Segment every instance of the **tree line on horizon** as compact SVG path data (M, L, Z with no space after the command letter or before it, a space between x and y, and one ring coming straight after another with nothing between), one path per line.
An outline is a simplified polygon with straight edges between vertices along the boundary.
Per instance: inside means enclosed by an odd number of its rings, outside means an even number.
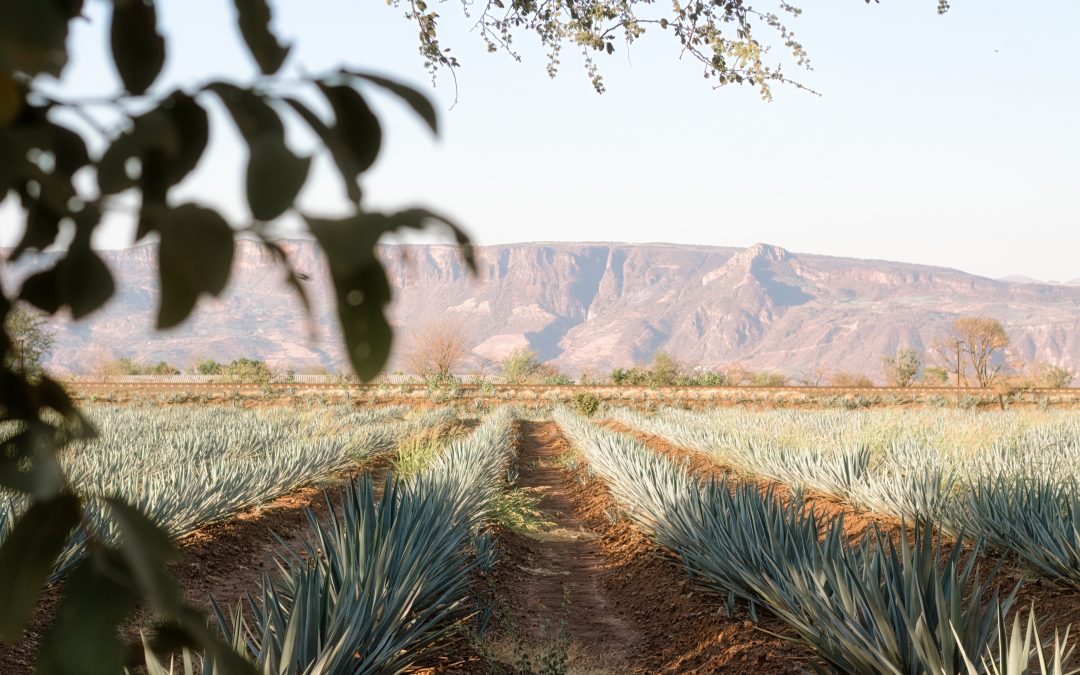
M868 388L882 384L902 388L914 386L947 387L1067 388L1076 376L1066 367L1045 362L1026 365L1009 355L1010 336L999 321L988 317L962 317L953 322L950 332L936 339L926 354L908 346L882 356L878 381L865 372L833 371L820 367L788 374L773 370L756 370L737 363L713 369L684 363L665 351L656 352L651 363L615 368L605 374L583 373L575 379L524 346L497 360L477 359L469 351L467 331L455 324L430 324L415 334L404 356L404 368L382 376L410 377L433 386L453 385L461 382L547 385L606 384L629 386L784 386ZM262 359L242 357L220 362L208 357L197 357L184 367L164 361L146 362L122 356L93 365L88 374L104 378L119 376L173 376L183 374L210 376L223 382L267 383L295 381L297 375L317 375L345 383L353 381L350 373L318 366L276 368ZM25 308L8 316L8 331L17 337L11 359L15 367L30 372L39 371L54 342L41 315Z

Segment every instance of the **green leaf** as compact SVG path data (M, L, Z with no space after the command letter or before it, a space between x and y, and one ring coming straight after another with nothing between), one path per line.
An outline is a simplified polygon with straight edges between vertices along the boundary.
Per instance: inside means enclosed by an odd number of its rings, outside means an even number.
M83 416L61 384L47 376L41 376L35 384L35 395L38 402L44 407L54 410L65 418L64 430L71 438L87 439L95 437L96 431L88 420Z
M309 279L307 275L296 271L292 266L285 250L279 243L270 239L265 234L260 233L260 238L263 244L272 254L278 263L286 269L286 282L296 293L303 307L308 325L308 332L314 341L317 331L311 313L311 303L303 283Z
M157 323L159 329L175 326L185 319L193 309L200 293L219 295L225 287L231 267L234 250L233 231L225 220L214 210L193 204L183 204L174 208L162 210L157 219L160 234L159 255L159 269L161 284L161 300Z
M48 135L49 145L55 156L57 170L62 174L70 178L78 170L89 163L90 159L86 144L80 135L68 128L51 122L46 121L44 127Z
M217 95L228 110L245 141L250 145L263 136L268 135L284 139L284 127L279 116L263 96L228 83L217 82L209 85L205 88Z
M319 137L325 147L329 150L343 181L348 196L355 204L360 202L362 194L356 180L359 173L356 169L349 150L334 130L330 129L324 121L299 100L289 97L282 98L296 112Z
M156 112L157 116L146 122L140 137L145 139L141 153L142 171L137 182L142 191L142 204L136 232L136 241L158 229L156 217L166 205L169 189L180 182L195 168L205 152L209 138L208 114L190 95L177 91L165 100ZM153 126L161 126L163 130L160 136L152 132ZM170 139L163 143L158 143L157 138ZM178 140L175 144L171 142L171 138Z
M128 160L136 156L141 148L134 138L134 132L119 135L113 140L98 161L96 166L99 191L104 195L108 195L118 193L133 186L136 181L128 174L126 164Z
M265 221L274 220L292 206L306 180L311 162L311 157L298 157L287 147L281 138L270 135L262 135L251 144L247 175L247 196L252 214L256 220Z
M375 245L384 234L403 228L425 228L433 224L449 228L460 245L470 269L475 270L475 261L467 235L449 220L425 209L408 209L390 214L374 213L359 213L349 218L334 220L307 218L307 224L326 254L336 297L338 314L350 361L358 377L369 381L379 373L389 356L392 332L384 311L391 298L391 290L383 266L375 255Z
M22 164L26 162L25 158L20 157L9 133L0 124L0 202L4 201L18 174L18 167L15 162Z
M18 116L24 104L24 95L15 79L0 70L0 127L6 126ZM6 190L0 183L0 199Z
M326 254L335 291L339 319L349 358L355 372L363 380L368 381L378 375L389 356L392 332L383 310L391 299L391 290L382 265L374 255L374 246L386 227L385 217L380 214L359 214L353 217L339 220L307 219L308 225Z
M54 452L55 440L55 430L46 424L32 420L28 429L13 435L0 444L0 484L10 489L31 494L38 498L51 498L65 488L64 475Z
M163 167L180 162L186 151L182 148L186 141L181 138L181 131L174 118L174 106L168 107L168 98L162 105L133 120L133 127L113 140L97 163L97 175L99 188L104 195L114 194L135 186L144 178L140 176L129 175L127 164L130 159L139 159L145 172L146 166L155 162ZM167 172L162 168L158 175L159 187L169 187ZM183 177L178 168L173 175ZM198 137L192 140L198 144ZM163 202L163 195L158 196Z
M86 316L103 305L115 291L115 282L107 266L87 242L85 245L72 245L65 260L65 272L67 288L66 304L71 308L72 316L77 320Z
M414 110L415 113L425 121L433 133L438 133L438 123L436 111L430 100L421 92L407 85L376 75L360 71L342 70L343 73L365 80L385 89L401 99Z
M161 107L171 122L180 141L175 152L167 157L164 176L167 186L177 185L195 168L205 152L209 138L209 128L207 111L191 96L181 91L176 91L163 101Z
M96 550L70 573L64 584L64 597L58 608L55 621L43 640L37 666L39 675L113 675L122 671L128 650L121 639L118 628L136 607L139 595L129 570L114 550Z
M103 305L115 292L115 284L109 269L90 245L90 235L101 216L94 206L89 205L76 217L77 234L66 255L51 268L30 276L24 282L20 290L20 298L51 314L65 306L70 307L74 319L80 319Z
M120 549L97 549L73 571L65 583L65 597L60 606L56 621L44 640L38 662L41 675L112 675L131 663L132 650L123 644L118 630L144 595L149 597L164 623L149 646L158 653L195 645L216 665L213 672L225 675L257 675L254 667L223 644L209 628L205 615L180 603L181 593L164 566L175 552L161 532L138 512L121 502L110 500L111 513L120 523L125 542ZM138 570L144 566L150 573L142 576ZM165 589L165 598L158 597L161 588Z
M66 292L64 281L66 277L64 270L66 261L62 258L54 267L34 274L25 279L19 291L19 298L48 314L55 314L65 303Z
M191 636L192 640L203 651L207 661L214 664L214 673L224 675L258 675L257 668L228 645L221 641L216 632L209 629L204 615L190 608L183 608L175 617L181 630Z
M182 181L195 169L205 152L209 138L208 112L191 96L178 90L172 93L156 108L134 119L132 128L114 139L97 163L97 176L99 188L103 194L114 194L136 186L142 189L143 202L136 238L140 239L156 229L153 207L164 206L168 190ZM140 171L137 175L129 174L128 165L132 159L138 160Z
M67 61L66 43L69 20L81 12L81 2L60 2L56 0L38 0L33 2L23 2L9 1L0 3L0 72L22 72L32 76L41 73L48 73L58 77Z
M266 221L275 219L291 207L305 182L310 168L310 158L296 156L286 145L284 126L278 114L263 96L227 83L218 82L208 86L208 90L217 94L229 111L240 133L250 148L246 176L247 199L255 220Z
M43 250L48 246L53 243L59 234L60 215L48 208L39 201L33 201L26 208L26 227L22 238L11 255L11 260L16 260L25 252L30 249Z
M127 91L133 94L143 94L157 78L165 62L165 41L157 30L156 8L152 0L114 0L110 36L113 60Z
M467 234L462 228L446 217L424 208L411 208L392 213L388 217L390 229L395 230L404 228L413 229L426 229L433 225L441 227L449 231L458 247L468 266L473 273L477 272L474 252L471 242Z
M349 174L355 176L366 171L373 165L381 149L382 133L380 123L360 93L350 87L342 85L328 85L320 83L319 88L334 110L336 121L333 129L347 151L350 159Z
M152 521L137 509L118 498L111 497L104 499L109 507L109 516L117 524L121 539L118 551L126 562L137 585L148 598L154 610L166 617L174 617L183 610L182 593L166 567L169 563L179 560L180 556L167 535Z
M290 48L282 45L272 32L269 24L272 17L270 8L265 0L235 0L240 31L249 50L264 75L271 75L278 71L288 55Z
M62 495L51 500L35 502L19 519L0 546L0 608L0 636L10 641L17 639L28 622L41 589L51 572L55 561L71 532L79 522L80 512L78 499L71 495Z

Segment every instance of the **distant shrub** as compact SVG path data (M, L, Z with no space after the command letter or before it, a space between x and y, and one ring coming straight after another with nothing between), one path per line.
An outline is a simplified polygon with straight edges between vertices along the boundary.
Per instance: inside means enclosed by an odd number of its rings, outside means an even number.
M862 374L843 372L837 372L830 377L829 382L831 386L851 388L869 388L874 386L873 381L867 376Z
M922 366L922 359L916 350L909 348L901 348L894 354L882 355L882 368L887 382L891 385L897 387L910 387Z
M751 384L754 386L766 386L779 387L787 384L787 377L782 373L763 371L752 374Z
M675 384L683 376L683 366L674 358L670 355L664 352L657 352L654 357L652 365L648 372L648 384L651 386L670 386Z
M566 375L561 373L555 373L544 379L544 384L561 386L574 384L573 379Z
M248 358L239 358L221 367L221 373L227 381L243 383L269 384L274 374L265 362Z
M592 416L598 409L600 405L600 400L598 396L590 392L580 392L575 395L573 400L578 413L585 416Z
M675 384L682 386L708 386L715 387L727 385L727 379L724 373L717 371L704 371L697 373L690 373L682 375Z
M444 389L456 389L461 383L461 379L452 374L448 373L441 374L432 372L428 374L424 381L428 389L432 391Z
M612 371L610 377L612 384L623 386L643 386L649 383L649 375L648 371L637 367L627 369L621 368L617 368Z
M164 361L160 361L155 364L141 363L125 357L117 359L105 365L102 369L106 375L137 375L142 376L153 375L162 376L179 374L180 370Z
M195 365L196 372L201 375L217 375L221 374L223 366L219 363L212 359L200 359Z
M1032 379L1035 386L1049 388L1065 388L1070 386L1075 378L1074 373L1067 368L1053 364L1045 363L1035 365Z
M945 368L934 366L928 366L923 370L922 383L925 386L938 386L947 384L949 382L950 374Z
M524 348L516 350L509 355L500 363L502 380L505 384L516 385L528 384L565 385L574 384L573 379L559 371L552 365L542 362L534 352Z
M163 361L159 361L156 365L150 367L148 374L159 375L176 375L180 373L179 369Z
M504 383L512 385L523 384L529 381L543 366L535 353L526 348L520 348L507 355L500 364L502 372L502 378Z

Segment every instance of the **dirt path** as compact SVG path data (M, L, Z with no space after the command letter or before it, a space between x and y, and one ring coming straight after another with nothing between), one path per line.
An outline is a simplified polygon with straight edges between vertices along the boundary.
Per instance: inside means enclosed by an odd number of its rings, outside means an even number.
M586 471L583 458L574 451L554 422L518 422L520 485L537 489L544 496L540 506L557 527L551 532L528 536L504 533L498 544L503 564L497 587L523 637L548 643L553 637L560 617L566 617L571 673L754 673L758 675L808 672L809 655L803 649L764 631L784 632L783 624L768 616L754 625L740 608L734 618L726 616L723 600L694 588L676 556L651 541L619 513L605 485ZM575 457L577 468L567 469L566 457Z
M534 537L522 539L523 548L516 557L517 580L505 589L515 610L518 629L525 640L537 643L550 642L559 637L560 625L577 649L590 655L596 666L613 665L624 660L639 637L637 631L619 616L603 585L603 575L608 564L596 541L598 535L588 529L578 517L568 495L572 478L560 465L560 456L568 450L554 423L520 422L519 427L519 486L535 490L541 496L540 507L555 527Z

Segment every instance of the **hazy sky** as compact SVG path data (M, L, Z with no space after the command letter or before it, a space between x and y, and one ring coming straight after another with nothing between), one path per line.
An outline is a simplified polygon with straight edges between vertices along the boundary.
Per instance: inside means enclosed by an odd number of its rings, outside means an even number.
M1038 12L1004 0L956 0L949 15L937 17L935 0L812 2L790 25L811 54L815 71L797 76L823 96L777 88L775 102L763 103L751 88L712 89L693 60L681 60L671 35L658 32L599 61L609 91L597 96L573 52L564 52L561 76L548 80L545 57L528 34L520 36L521 64L504 54L488 54L454 0L441 5L443 38L463 63L457 74L457 105L452 77L441 75L433 90L416 49L416 31L399 10L372 0L307 0L280 4L276 27L296 45L291 61L314 71L344 63L389 73L431 92L442 114L443 136L435 141L398 103L379 95L376 101L388 128L384 154L364 185L371 204L385 207L421 202L454 216L482 244L533 240L654 241L743 246L762 240L796 251L939 264L990 276L1017 274L1061 281L1080 277L1080 43L1075 38L1080 2L1038 3ZM163 86L219 76L249 80L254 72L233 30L232 3L224 0L162 0L162 21L172 38ZM216 122L215 148L179 195L215 204L242 220L242 150L227 122ZM107 93L118 87L107 61L101 27L105 3L87 3L92 20L74 35L75 66L67 71L64 86L73 93ZM312 212L332 210L341 193L332 173L319 166L303 197ZM114 216L96 244L116 248L130 243L130 222ZM10 202L0 209L0 244L11 244L21 230Z

